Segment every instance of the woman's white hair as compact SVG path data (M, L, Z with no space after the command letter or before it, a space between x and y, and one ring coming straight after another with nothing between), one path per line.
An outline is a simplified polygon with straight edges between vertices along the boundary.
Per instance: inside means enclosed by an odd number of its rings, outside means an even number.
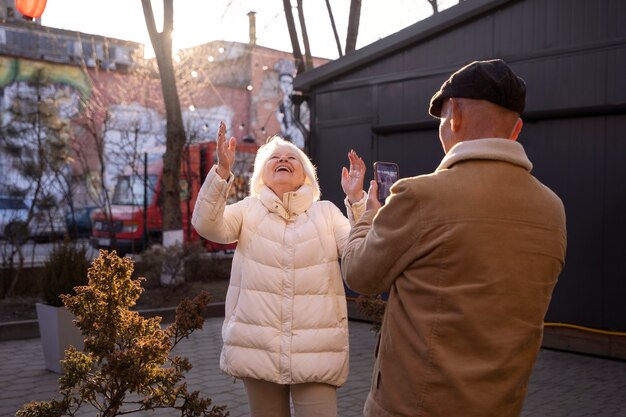
M262 179L263 169L273 153L279 148L288 148L297 156L303 167L305 175L305 184L309 184L313 189L313 195L314 201L319 201L321 194L315 167L305 153L292 143L277 136L269 137L267 142L258 149L254 163L254 169L250 181L250 195L259 198L261 189L264 184Z

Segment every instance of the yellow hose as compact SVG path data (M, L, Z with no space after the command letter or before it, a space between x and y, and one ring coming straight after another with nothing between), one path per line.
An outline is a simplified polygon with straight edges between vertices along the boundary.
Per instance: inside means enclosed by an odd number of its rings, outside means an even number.
M614 336L626 336L626 332L616 331L602 330L574 324L557 322L544 322L544 327L561 327L574 329L592 333ZM351 297L347 296L347 301L356 301L358 297Z
M615 336L626 336L626 332L614 331L602 330L573 324L565 323L545 322L544 325L546 327L562 327L575 329L593 333Z

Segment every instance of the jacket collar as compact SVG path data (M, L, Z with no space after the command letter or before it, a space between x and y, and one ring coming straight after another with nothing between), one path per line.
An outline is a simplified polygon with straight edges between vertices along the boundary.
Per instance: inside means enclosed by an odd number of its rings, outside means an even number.
M460 142L452 147L442 160L436 171L446 169L458 162L471 159L496 160L508 162L522 167L530 172L532 168L532 164L528 158L521 144L512 140L497 138L487 138Z
M288 221L293 220L296 216L305 212L313 204L313 190L311 186L307 184L303 184L298 190L284 194L282 201L271 189L266 186L262 186L259 197L263 205L270 211L279 215Z

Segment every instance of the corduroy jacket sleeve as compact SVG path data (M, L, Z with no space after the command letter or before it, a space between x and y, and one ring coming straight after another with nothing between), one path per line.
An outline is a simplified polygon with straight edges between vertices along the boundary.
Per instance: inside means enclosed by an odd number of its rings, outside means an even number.
M417 197L409 185L405 180L401 180L392 187L392 194L385 205L377 212L369 210L364 213L351 230L348 242L342 254L342 272L344 280L349 288L363 294L377 294L388 291L395 280L414 259L416 255L415 251L408 250L414 245L419 236L419 213Z

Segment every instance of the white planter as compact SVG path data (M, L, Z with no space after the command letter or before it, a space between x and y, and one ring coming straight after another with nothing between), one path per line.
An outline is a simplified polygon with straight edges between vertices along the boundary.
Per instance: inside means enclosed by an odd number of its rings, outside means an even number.
M60 374L62 371L60 360L64 358L65 352L72 344L76 349L82 350L84 345L83 341L83 337L79 330L73 322L75 316L64 307L56 307L40 303L36 303L36 309L45 362L45 368L49 370Z

